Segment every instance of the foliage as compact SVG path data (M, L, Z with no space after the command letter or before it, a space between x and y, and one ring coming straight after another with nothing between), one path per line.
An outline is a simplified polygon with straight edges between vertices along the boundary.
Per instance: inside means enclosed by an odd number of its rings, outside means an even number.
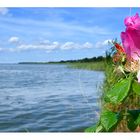
M86 63L90 63L97 62L101 62L105 60L105 57L101 56L97 56L99 57L86 58L75 60L63 60L59 61L47 62L50 64L54 64L52 63L57 64L63 64L67 63L70 64L68 63L72 64L75 63L73 64L78 63L83 63L81 64Z
M140 85L135 79L132 85L132 88L134 92L140 96Z
M120 104L128 95L130 88L132 79L131 78L130 76L129 78L127 78L123 79L117 83L106 93L106 97L109 101L110 102L116 104Z
M118 43L115 51L113 48L108 54L110 54L106 57L105 74L106 78L105 78L103 91L102 100L102 108L99 121L98 121L96 125L86 129L86 132L122 132L139 131L140 121L140 83L138 83L136 75L137 75L137 71L135 70L137 67L137 63L131 59L127 59L127 58L123 52L123 49L118 48L121 47ZM116 43L117 42L113 42L115 48Z

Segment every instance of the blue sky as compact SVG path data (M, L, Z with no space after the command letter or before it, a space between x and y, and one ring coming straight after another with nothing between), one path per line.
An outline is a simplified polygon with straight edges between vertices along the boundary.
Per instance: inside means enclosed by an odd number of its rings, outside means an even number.
M109 40L116 38L120 39L120 33L125 30L124 22L124 18L130 15L130 8L0 8L0 63L12 63L24 61L55 61L73 59L77 59L102 55L104 55L105 52L110 46L107 45ZM132 8L131 15L134 15L136 12L140 14L140 8Z

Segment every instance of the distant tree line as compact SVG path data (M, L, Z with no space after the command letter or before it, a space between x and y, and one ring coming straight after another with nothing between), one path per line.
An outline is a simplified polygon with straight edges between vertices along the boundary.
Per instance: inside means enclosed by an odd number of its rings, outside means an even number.
M97 62L104 61L106 57L100 56L97 57L87 58L86 58L75 60L64 60L66 61L63 60L55 62L54 61L52 62L47 62L50 63L73 63L78 62L82 63L87 62Z
M98 62L106 60L110 60L111 58L111 52L106 52L106 56L105 57L101 56L89 58L86 58L74 60L65 60L57 61L43 62L20 62L17 64L50 64L53 63L51 64L57 63L55 64L60 63L73 63L77 62L81 63L92 62Z

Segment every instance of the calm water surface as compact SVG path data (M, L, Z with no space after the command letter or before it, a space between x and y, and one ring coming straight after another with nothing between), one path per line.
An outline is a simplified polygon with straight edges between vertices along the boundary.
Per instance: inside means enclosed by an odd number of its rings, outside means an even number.
M103 72L97 72L85 70L70 69L65 65L36 65L0 64L0 132L27 132L25 131L34 132L74 132L83 131L86 127L91 125L95 123L98 119L98 115L100 108L99 98L101 94L100 87L103 80L104 76Z

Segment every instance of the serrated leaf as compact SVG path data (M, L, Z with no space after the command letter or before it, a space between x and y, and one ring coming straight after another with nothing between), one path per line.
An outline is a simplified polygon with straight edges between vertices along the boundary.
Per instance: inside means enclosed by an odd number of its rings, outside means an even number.
M101 115L101 120L100 118L101 123L106 130L107 131L109 131L112 127L116 125L118 121L117 114L113 112L106 110L102 112Z
M135 93L140 96L140 83L139 83L136 81L135 80L132 84L132 88L134 92Z
M124 79L114 85L114 87L111 87L113 88L109 90L111 91L108 91L105 98L107 98L111 103L118 104L122 102L128 95L131 85L132 78L130 77L125 79Z

